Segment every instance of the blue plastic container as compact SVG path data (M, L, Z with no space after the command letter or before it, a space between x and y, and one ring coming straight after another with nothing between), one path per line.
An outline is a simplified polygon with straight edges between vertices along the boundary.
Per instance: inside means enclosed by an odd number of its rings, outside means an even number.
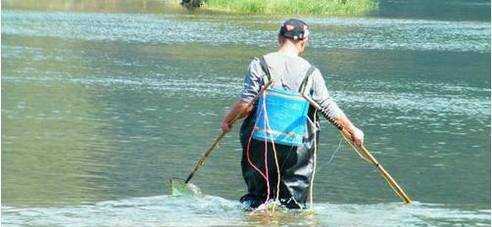
M303 139L307 134L307 116L309 105L308 101L301 96L299 92L295 92L282 89L273 88L266 91L266 95L259 98L256 113L256 126L253 133L253 138L260 140L278 143L279 144L298 146L303 145ZM268 118L268 126L266 123Z

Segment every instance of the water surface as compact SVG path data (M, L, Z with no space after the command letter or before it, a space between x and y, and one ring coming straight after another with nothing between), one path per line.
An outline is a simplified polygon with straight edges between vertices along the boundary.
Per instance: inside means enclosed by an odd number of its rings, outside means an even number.
M247 18L241 16L132 13L70 12L3 9L2 17L2 224L61 225L84 223L88 225L178 225L193 222L214 225L240 225L264 223L339 225L423 225L466 224L489 225L490 219L490 22L477 20L444 20L423 17L307 18L312 27L312 42L305 57L323 72L330 92L353 121L365 131L367 146L417 202L409 206L402 205L375 170L364 162L347 145L342 145L331 163L326 164L340 142L340 135L325 121L323 125L315 186L315 217L268 219L252 217L241 210L237 199L246 192L240 171L240 150L236 127L193 180L208 197L191 199L170 197L167 182L170 177L184 177L217 133L222 116L237 97L249 62L252 58L274 50L276 30L281 20L257 17Z

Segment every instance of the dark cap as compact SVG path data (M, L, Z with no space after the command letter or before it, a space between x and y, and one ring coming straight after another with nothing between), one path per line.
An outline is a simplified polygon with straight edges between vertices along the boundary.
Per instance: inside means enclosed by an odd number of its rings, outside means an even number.
M279 32L279 35L296 40L300 40L306 38L309 34L308 25L304 22L298 19L290 19L286 21L282 24L282 25Z

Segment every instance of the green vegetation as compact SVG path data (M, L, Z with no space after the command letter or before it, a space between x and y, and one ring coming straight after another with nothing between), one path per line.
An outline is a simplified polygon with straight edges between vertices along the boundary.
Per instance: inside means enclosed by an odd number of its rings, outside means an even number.
M234 13L255 14L278 15L307 15L324 16L363 15L376 10L378 6L376 0L206 0L201 8L216 11Z
M2 0L2 9L44 10L103 12L123 12L156 13L181 12L184 7L190 10L197 9L198 12L247 14L254 15L274 15L283 16L287 15L330 16L354 16L365 15L377 10L378 8L377 0L169 0L165 1L161 0L86 0L82 1L62 0L25 0L21 1L9 0Z

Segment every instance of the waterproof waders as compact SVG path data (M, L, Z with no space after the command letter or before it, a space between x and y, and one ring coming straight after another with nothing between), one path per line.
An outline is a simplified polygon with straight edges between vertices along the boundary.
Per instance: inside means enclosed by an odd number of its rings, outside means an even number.
M310 75L314 72L314 67L310 67L298 91L290 91L283 88L272 88L266 91L264 96L256 102L250 116L246 118L241 127L240 134L240 139L243 150L241 165L243 177L247 185L248 193L240 199L243 204L252 208L256 208L270 199L275 199L277 194L277 173L276 158L278 162L280 175L279 196L280 202L288 208L304 208L308 196L311 179L313 171L315 142L318 136L318 119L314 119L315 111L301 95ZM266 75L265 81L270 79L270 74L265 60L261 57L260 64Z

